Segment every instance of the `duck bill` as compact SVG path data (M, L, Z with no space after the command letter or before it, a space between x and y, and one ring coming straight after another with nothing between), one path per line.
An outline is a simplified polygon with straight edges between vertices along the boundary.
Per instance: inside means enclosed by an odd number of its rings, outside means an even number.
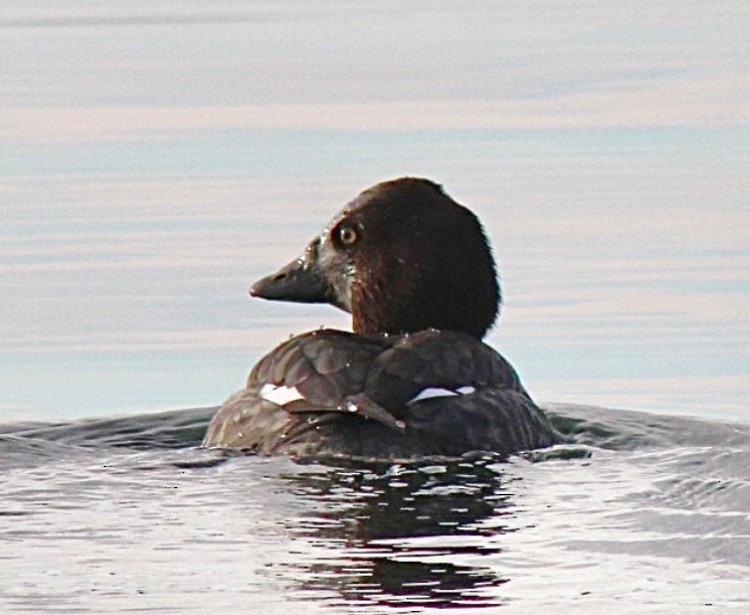
M283 267L278 271L255 282L249 290L251 296L271 300L308 303L329 303L329 287L327 281L316 260L310 258L310 254L308 253Z

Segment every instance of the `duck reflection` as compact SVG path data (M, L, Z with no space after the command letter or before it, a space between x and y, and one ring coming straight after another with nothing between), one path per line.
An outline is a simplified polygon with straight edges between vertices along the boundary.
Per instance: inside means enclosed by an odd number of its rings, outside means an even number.
M499 552L498 541L487 538L509 531L505 522L511 513L511 495L504 484L495 457L480 457L458 461L396 465L338 466L332 467L308 466L306 470L285 476L299 496L312 503L310 516L290 520L291 531L305 540L313 541L318 552L310 565L294 571L299 590L320 596L321 591L334 590L347 607L398 606L467 607L498 606L502 601L496 588L508 580L482 562L483 556Z

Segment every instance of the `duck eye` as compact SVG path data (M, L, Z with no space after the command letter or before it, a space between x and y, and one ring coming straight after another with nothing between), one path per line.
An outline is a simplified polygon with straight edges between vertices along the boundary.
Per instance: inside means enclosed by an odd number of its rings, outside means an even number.
M338 231L338 237L342 245L346 247L350 247L356 243L359 237L357 230L355 228L348 226L342 226Z

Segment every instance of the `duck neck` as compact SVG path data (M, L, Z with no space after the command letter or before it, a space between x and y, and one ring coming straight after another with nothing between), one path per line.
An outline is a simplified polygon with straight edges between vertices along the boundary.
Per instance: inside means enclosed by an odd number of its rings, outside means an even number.
M442 330L461 332L482 339L493 324L499 311L499 287L493 286L457 296L452 295L442 296L416 293L408 297L397 297L376 293L353 292L351 306L353 331L358 334L370 336L383 334L400 335L432 328Z

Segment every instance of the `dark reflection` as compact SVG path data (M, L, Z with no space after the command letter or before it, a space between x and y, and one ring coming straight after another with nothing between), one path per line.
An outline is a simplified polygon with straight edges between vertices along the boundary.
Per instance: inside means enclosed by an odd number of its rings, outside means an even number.
M458 461L425 462L416 464L323 467L309 466L284 477L292 484L297 495L312 505L309 517L289 520L293 532L313 541L324 552L312 562L293 564L295 582L310 599L320 599L321 593L334 589L348 608L380 606L482 607L502 604L496 587L508 581L479 561L483 556L498 552L497 540L487 540L508 530L502 519L510 514L510 498L495 458L479 457Z

